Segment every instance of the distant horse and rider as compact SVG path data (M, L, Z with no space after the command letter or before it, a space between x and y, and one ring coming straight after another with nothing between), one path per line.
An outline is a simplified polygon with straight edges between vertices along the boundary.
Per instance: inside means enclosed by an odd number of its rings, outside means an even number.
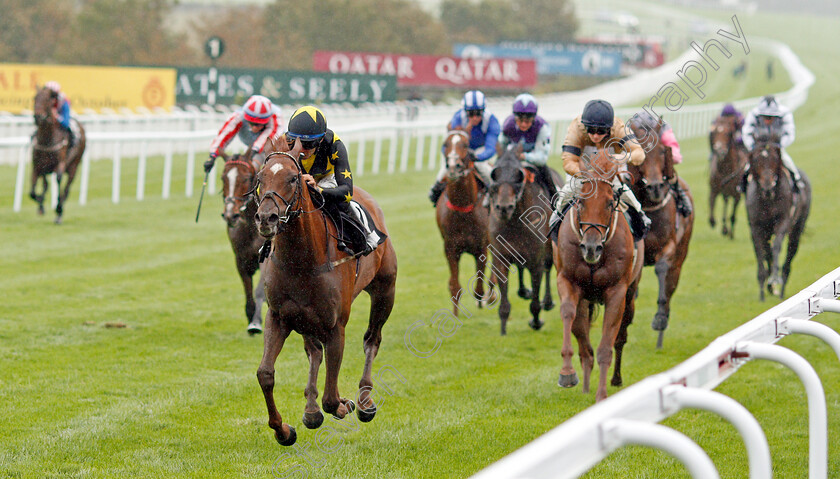
M221 216L225 220L227 233L234 253L236 267L244 288L245 298L245 314L248 322L247 331L252 335L262 332L262 306L265 299L260 259L260 249L266 240L259 235L255 220L257 206L254 192L258 170L261 165L238 154L228 157L222 154L225 161L222 173L222 193L224 200L224 209ZM259 269L260 275L255 288L253 282L253 276Z
M296 442L297 433L291 425L283 422L274 400L275 362L289 334L294 330L303 336L305 351L310 361L309 376L304 393L306 400L303 422L307 428L318 428L325 418L317 403L317 378L321 361L326 356L326 379L322 403L324 411L340 419L356 410L360 421L372 421L377 409L373 397L372 367L382 339L382 329L394 306L397 258L387 231L382 210L367 192L349 183L351 197L365 208L382 242L366 254L352 254L339 246L339 228L328 213L327 194L329 187L312 186L309 182L322 150L344 151L344 146L331 130L326 130L326 121L320 111L313 107L304 107L293 114L290 129L297 116L305 126L294 132L295 138L285 137L295 146L269 154L263 167L257 176L257 201L256 224L260 234L271 241L263 276L268 307L264 328L264 350L257 374L265 399L271 426L280 445L290 446ZM353 301L363 290L370 295L370 316L363 343L365 362L356 402L339 394L338 377L344 351L345 331ZM351 178L345 153L334 168L336 173L346 173L347 180ZM317 157L308 168L300 153L304 150Z
M73 137L73 133L61 124L56 112L56 105L60 100L60 94L53 81L38 90L34 98L33 114L36 128L32 144L32 167L30 197L37 202L39 214L44 215L44 203L46 192L49 186L48 178L49 174L55 174L59 193L56 199L56 224L61 224L64 210L64 205L69 195L70 187L76 175L86 144L85 130L74 117L69 120L78 128L78 139ZM40 193L35 192L39 178L43 187Z
M459 263L461 255L465 253L472 255L475 259L476 273L484 274L487 262L488 236L488 208L482 204L485 194L480 188L472 156L469 151L469 134L463 130L453 130L448 133L444 141L444 156L446 163L445 189L436 204L436 220L443 240L444 252L449 267L450 275L448 284L451 297L457 300L461 294L462 290L459 278ZM485 303L484 281L477 281L474 293L479 308ZM459 306L454 304L454 314L458 316Z
M506 334L506 328L511 310L511 304L508 298L508 280L511 264L520 267L520 284L522 280L522 269L527 270L531 276L530 307L531 319L528 324L533 330L539 330L545 323L539 319L540 311L552 309L554 305L551 295L551 245L548 239L548 220L552 213L551 200L545 194L544 188L534 181L534 172L521 164L518 156L522 151L522 145L509 145L496 162L492 170L489 188L490 219L489 232L493 255L492 268L492 282L499 287L501 298L499 309L502 335ZM542 302L539 295L544 275L546 282L546 291ZM562 186L562 181L557 173L553 171L551 180Z
M658 308L652 323L652 328L658 332L657 349L662 347L663 336L669 320L671 299L677 287L682 267L687 255L689 243L692 234L694 218L693 207L685 217L679 212L669 180L676 175L671 148L659 141L660 129L664 126L660 118L651 126L638 122L629 122L637 139L646 153L645 161L639 165L628 165L628 171L633 179L630 186L634 194L642 204L642 209L651 221L651 228L644 240L644 266L654 266L658 281ZM692 201L688 185L679 177L682 189L688 194L688 201Z
M792 261L798 249L800 241L811 206L811 189L810 180L800 168L799 172L803 186L795 193L792 176L782 163L782 153L778 135L771 133L762 138L758 139L749 157L749 178L746 194L747 213L757 262L757 276L759 287L759 300L765 300L765 286L769 293L784 298L785 287L790 274ZM787 253L780 271L779 266L782 243L787 237Z
M748 158L748 152L740 140L740 130L744 120L731 105L727 105L722 114L714 120L709 136L710 154L709 201L709 223L713 229L716 225L715 212L716 200L719 195L723 198L723 209L721 214L722 234L734 239L734 226L741 195L737 187ZM729 207L730 199L732 203L731 211Z

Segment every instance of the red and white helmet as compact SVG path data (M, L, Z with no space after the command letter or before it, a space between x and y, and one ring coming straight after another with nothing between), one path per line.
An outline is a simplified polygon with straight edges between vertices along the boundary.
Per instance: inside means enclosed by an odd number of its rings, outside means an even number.
M57 93L61 92L61 87L59 83L55 81L49 81L45 83L44 87L53 91Z
M261 95L252 95L246 102L243 108L243 115L245 120L251 123L260 124L265 124L269 122L269 120L273 113L273 104L269 99Z

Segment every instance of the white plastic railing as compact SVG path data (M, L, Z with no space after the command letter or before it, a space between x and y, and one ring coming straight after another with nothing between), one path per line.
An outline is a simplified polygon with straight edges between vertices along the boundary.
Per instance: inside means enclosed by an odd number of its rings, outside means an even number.
M471 479L562 479L579 477L615 450L627 444L641 444L662 449L683 461L694 478L717 477L717 471L708 469L707 456L697 451L698 445L674 435L675 431L663 426L649 427L687 407L705 409L731 421L743 438L747 448L751 479L772 477L769 451L765 437L756 420L735 401L711 390L731 376L745 363L754 359L767 359L779 362L791 368L804 383L808 399L809 421L809 479L827 478L828 453L826 400L819 378L810 364L793 351L773 344L788 334L797 333L812 335L826 341L840 358L840 335L829 327L808 320L823 312L840 312L840 267L795 295L743 325L713 341L710 345L681 364L663 373L651 376L587 409L537 439L475 475ZM629 438L628 429L636 429Z
M400 104L389 102L356 108L340 105L323 106L331 127L341 135L348 147L356 176L384 171L390 173L408 171L412 155L415 170L438 169L443 128L456 108L450 105L430 105L422 101ZM143 167L148 156L163 155L167 164L161 196L168 197L172 188L169 182L174 155L187 155L185 168L188 173L185 195L192 196L196 152L203 156L217 130L233 107L222 106L193 108L168 114L147 111L137 114L86 115L81 119L87 128L88 147L81 179L80 204L86 203L90 160L112 159L114 173L119 173L122 157L139 158ZM692 49L679 58L658 68L581 91L540 96L540 112L552 125L554 139L564 138L569 124L590 98L606 98L619 105L637 101L667 82L676 80L676 73L685 62L697 55ZM30 153L31 117L0 117L0 164L18 164L13 208L19 212L24 191L24 172ZM778 57L794 83L790 90L778 94L780 101L794 109L805 102L815 77L786 45L769 40L751 39L751 45L762 45ZM709 124L723 107L723 103L684 106L677 111L665 113L679 138L690 138L707 134ZM512 98L488 99L488 109L499 112L509 110ZM145 168L138 170L137 199L143 199ZM745 109L757 103L758 97L734 102L737 107ZM119 177L112 179L112 200L119 202ZM637 108L617 108L619 117L628 118L637 112ZM242 150L243 145L236 139L230 150ZM212 194L215 190L215 174L208 185ZM555 154L562 146L562 141L553 141ZM294 107L286 105L283 109L288 116ZM367 142L373 141L373 151L368 150ZM387 139L387 151L382 152Z

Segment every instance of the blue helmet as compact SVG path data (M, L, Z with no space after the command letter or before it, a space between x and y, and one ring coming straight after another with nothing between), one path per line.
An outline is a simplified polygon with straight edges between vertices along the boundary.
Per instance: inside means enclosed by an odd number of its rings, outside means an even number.
M603 100L590 100L585 106L581 118L582 124L587 127L604 128L612 128L614 121L614 110L610 103Z
M538 108L538 104L536 99L532 95L524 93L517 96L513 105L513 114L531 114L536 115Z
M462 100L462 108L467 111L484 111L486 107L486 103L485 96L482 91L476 90L468 91L464 96Z

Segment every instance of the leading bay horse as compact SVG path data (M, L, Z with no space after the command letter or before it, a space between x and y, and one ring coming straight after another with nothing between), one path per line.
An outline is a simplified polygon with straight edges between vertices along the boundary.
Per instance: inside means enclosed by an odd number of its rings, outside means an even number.
M463 253L471 254L475 259L476 273L484 274L487 262L488 234L488 209L481 204L484 195L479 193L479 187L472 157L469 152L469 134L461 130L454 130L449 132L444 142L444 154L447 166L446 187L436 205L436 220L443 240L444 250L450 273L448 286L451 297L456 303L461 294L461 285L459 281L459 260ZM481 307L484 299L484 281L477 281L474 291L478 307ZM454 303L454 315L458 315L459 307Z
M261 267L259 260L259 250L265 241L258 232L255 220L257 206L254 196L254 189L258 167L255 163L236 154L229 158L223 154L225 161L222 173L222 194L224 198L224 210L221 216L225 220L227 233L234 255L237 270L244 288L245 298L245 312L248 323L247 332L252 335L262 332L262 305L265 298L262 271L255 289L253 283L253 276Z
M709 223L712 228L716 227L715 212L716 198L721 195L723 199L722 224L722 234L734 240L734 227L737 209L741 195L737 188L743 170L748 160L748 153L745 147L737 141L738 126L736 116L719 116L713 123L709 136L710 149L712 156L710 164ZM732 208L727 222L727 212L730 198L732 202Z
M310 362L309 379L304 392L306 403L303 422L307 428L317 428L323 423L323 415L317 404L317 377L322 355L326 354L326 383L322 400L323 410L340 419L355 410L354 401L339 396L338 377L344 350L344 334L353 301L363 289L370 295L371 310L363 344L365 363L357 397L359 420L366 422L373 419L376 407L370 393L373 386L371 375L373 362L381 341L381 331L391 312L394 303L397 261L390 237L370 254L362 257L349 256L337 249L336 228L321 209L323 202L316 190L310 191L303 181L301 167L297 159L300 149L300 141L291 152L274 152L268 156L257 180L258 206L256 214L256 224L261 235L272 240L269 260L264 263L264 278L268 310L265 321L263 355L257 374L267 405L270 425L280 445L291 446L296 440L295 428L283 422L274 402L274 365L288 335L294 330L303 336L305 349ZM372 214L376 228L387 234L383 213L373 198L361 188L355 188L353 197Z
M811 200L811 184L806 174L799 169L804 185L798 194L793 193L791 174L783 165L781 159L781 149L776 136L757 141L750 155L750 172L746 195L747 212L757 263L757 277L759 285L759 300L764 301L764 292L765 284L769 293L784 298L784 291L791 269L791 263L798 249L800 240L810 210ZM778 266L782 243L786 236L788 241L786 257L780 272Z
M32 150L32 158L33 164L31 176L31 186L29 196L38 203L38 213L44 215L44 201L48 185L48 175L55 172L59 192L57 200L55 224L62 224L63 206L69 195L69 190L76 173L86 146L85 130L74 118L70 120L78 125L79 137L72 148L68 148L69 142L69 133L63 128L53 112L53 106L57 98L57 93L43 86L37 92L34 99L33 115L37 129L33 137ZM36 193L36 185L41 178L42 190L40 194ZM63 191L61 182L65 180Z
M497 160L491 174L491 183L489 187L490 219L489 232L493 256L492 275L499 288L501 299L499 310L502 336L506 334L506 326L511 310L511 304L508 299L508 280L511 263L529 270L531 278L530 310L532 317L528 325L538 331L544 323L539 319L540 310L551 309L553 305L549 285L542 302L538 298L544 274L550 286L551 260L551 248L548 236L548 222L552 209L542 189L533 179L534 174L521 166L518 155L522 150L522 145L510 145ZM555 183L562 187L559 175L552 173ZM523 275L520 268L520 282Z
M573 387L579 382L572 363L574 351L571 344L572 333L577 339L583 376L583 392L588 394L591 371L593 367L593 352L589 337L594 308L592 303L603 303L605 307L601 341L597 350L597 361L600 373L596 401L607 398L606 380L615 348L616 362L611 384L618 387L623 383L620 370L623 347L627 339L627 327L631 324L634 314L634 301L641 275L644 253L644 241L634 242L628 223L620 209L620 196L613 191L612 184L618 170L616 162L602 149L591 161L594 169L580 173L581 188L574 205L561 223L556 240L552 241L554 264L557 270L557 285L563 322L562 366L558 382L561 387Z
M635 196L642 203L642 208L651 221L651 228L644 240L644 266L654 266L658 281L657 311L652 322L652 328L659 332L656 349L661 349L665 330L668 326L671 299L678 285L682 266L687 256L689 243L693 231L694 209L688 217L681 216L677 211L675 198L670 186L670 180L675 174L671 148L662 144L659 138L662 123L660 119L653 129L632 125L633 132L646 153L645 161L640 165L628 165L628 170L633 180L630 186ZM688 185L680 178L680 185L694 203Z

